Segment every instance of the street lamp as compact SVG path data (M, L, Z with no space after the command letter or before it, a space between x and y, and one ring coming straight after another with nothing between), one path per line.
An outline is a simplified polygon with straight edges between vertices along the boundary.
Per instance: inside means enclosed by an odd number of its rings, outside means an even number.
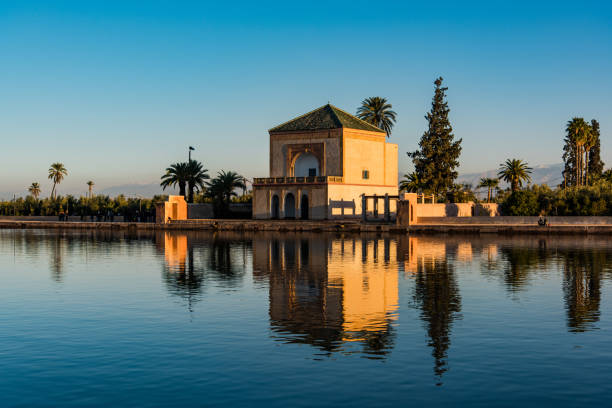
M195 148L191 146L189 146L188 149L188 154L189 162L191 162L191 151L195 150Z

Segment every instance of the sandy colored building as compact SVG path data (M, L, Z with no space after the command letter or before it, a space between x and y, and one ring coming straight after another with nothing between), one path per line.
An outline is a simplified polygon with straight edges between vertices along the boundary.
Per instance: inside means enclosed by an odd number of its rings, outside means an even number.
M387 143L384 131L334 106L329 104L284 123L269 130L270 146L270 170L268 178L255 178L253 184L253 218L258 219L315 219L358 218L362 216L362 195L394 196L398 195L398 145ZM380 203L375 207L370 200L369 213L376 215L383 213L383 200L376 200ZM389 211L395 213L395 200L389 200Z

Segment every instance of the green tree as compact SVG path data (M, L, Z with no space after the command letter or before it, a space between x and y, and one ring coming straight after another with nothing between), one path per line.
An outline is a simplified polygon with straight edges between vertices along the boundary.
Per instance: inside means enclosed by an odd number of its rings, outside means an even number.
M600 126L597 120L593 119L591 122L591 132L593 139L593 145L590 151L588 159L588 173L590 176L591 180L595 180L601 177L604 168L604 164L600 157L601 151L600 130Z
M417 172L412 172L404 175L402 180L401 180L399 185L400 191L404 191L410 193L417 193L422 190L422 184L418 177Z
M188 177L187 181L188 197L187 201L190 203L193 203L194 195L194 190L199 191L205 190L206 186L205 181L210 179L208 174L208 170L203 168L203 164L195 160L188 161L187 168Z
M510 183L512 192L518 191L524 181L531 181L530 175L532 170L527 163L517 159L507 159L505 163L501 164L498 174L498 177L505 182Z
M584 185L587 176L588 152L595 143L592 134L591 126L582 118L575 117L567 123L563 159L565 164L564 175L567 184L577 186Z
M95 184L94 182L90 180L91 181L87 181L88 191L89 198L92 198L92 191L93 187Z
M357 110L356 116L365 121L385 131L388 137L391 133L391 131L396 121L396 113L392 109L392 105L388 102L386 98L380 97L370 97L363 100L361 105Z
M66 168L62 163L56 162L51 165L48 171L48 179L52 180L53 184L52 192L51 193L51 197L56 198L56 185L60 183L68 173Z
M189 170L187 162L181 162L172 164L166 169L166 173L161 177L161 181L160 185L164 190L170 186L174 187L178 185L179 189L179 194L185 197L186 193L186 187L189 180Z
M479 184L478 183L478 188L486 188L488 189L487 194L487 202L491 202L491 191L497 187L499 183L499 179L495 178L481 178Z
M33 182L29 188L28 187L28 191L37 201L41 191L41 190L40 186L38 182Z
M431 110L426 116L428 123L428 129L423 135L419 143L419 150L407 154L412 158L415 167L415 171L425 190L436 195L444 193L453 187L454 181L459 173L455 170L459 163L458 159L461 152L461 139L455 141L448 115L450 111L446 99L446 92L448 88L442 86L443 77L435 80L435 90Z
M207 183L207 188L206 195L213 200L216 212L218 216L226 216L229 212L229 205L232 197L238 196L234 190L244 188L243 176L231 171L226 172L222 170L218 174L214 179Z
M538 201L538 194L532 190L527 189L525 190L516 190L503 202L500 209L502 214L506 216L534 216L539 214L541 210Z

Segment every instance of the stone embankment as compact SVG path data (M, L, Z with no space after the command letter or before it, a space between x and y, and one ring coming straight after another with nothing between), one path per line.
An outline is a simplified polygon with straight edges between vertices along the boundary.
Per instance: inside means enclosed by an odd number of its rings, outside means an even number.
M76 229L93 229L187 231L207 230L212 231L265 231L288 232L336 232L359 233L390 233L401 234L412 233L427 234L442 233L446 234L459 233L487 234L491 233L504 234L612 234L612 225L590 223L541 226L534 224L518 223L488 224L426 224L405 226L399 226L394 224L372 223L361 223L357 221L300 221L278 220L209 220L191 220L175 221L165 224L118 222L92 222L8 220L0 220L0 228Z

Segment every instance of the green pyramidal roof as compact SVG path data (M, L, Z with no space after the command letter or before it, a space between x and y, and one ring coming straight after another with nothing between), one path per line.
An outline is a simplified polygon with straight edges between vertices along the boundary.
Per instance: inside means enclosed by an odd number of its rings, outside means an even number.
M270 129L269 132L281 132L330 129L347 128L377 132L384 132L384 131L332 105L328 104L317 109Z

